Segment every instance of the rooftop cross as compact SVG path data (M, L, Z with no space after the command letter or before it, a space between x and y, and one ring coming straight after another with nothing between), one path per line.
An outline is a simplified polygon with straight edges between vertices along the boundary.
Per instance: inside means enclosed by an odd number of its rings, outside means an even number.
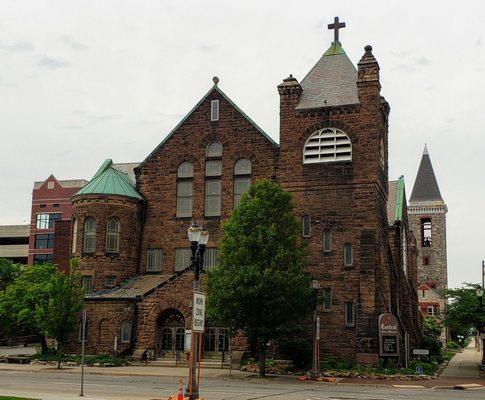
M334 42L338 42L339 40L339 29L344 28L345 28L346 25L345 22L339 22L339 18L338 16L334 18L334 23L330 24L328 24L328 29L333 29L334 31Z

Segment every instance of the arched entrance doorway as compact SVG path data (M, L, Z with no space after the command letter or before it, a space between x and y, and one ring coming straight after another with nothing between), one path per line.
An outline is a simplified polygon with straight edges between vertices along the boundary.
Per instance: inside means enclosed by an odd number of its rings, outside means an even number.
M175 358L181 355L180 353L184 351L185 337L185 319L182 313L175 309L168 309L161 313L157 320L157 335L156 358Z

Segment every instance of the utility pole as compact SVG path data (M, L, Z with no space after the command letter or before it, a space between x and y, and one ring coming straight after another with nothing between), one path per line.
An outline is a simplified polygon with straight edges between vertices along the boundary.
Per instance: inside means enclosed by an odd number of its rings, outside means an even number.
M87 321L86 309L83 310L81 337L82 348L81 357L81 389L80 394L79 396L83 397L84 395L84 375L85 353L86 331L86 319Z

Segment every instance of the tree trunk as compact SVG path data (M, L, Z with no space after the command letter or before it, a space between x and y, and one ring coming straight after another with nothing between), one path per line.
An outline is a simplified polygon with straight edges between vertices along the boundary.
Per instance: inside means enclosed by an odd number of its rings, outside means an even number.
M48 348L45 336L41 334L40 339L42 351L43 354L47 353L48 349Z
M267 340L259 338L261 339L258 339L259 343L258 349L259 351L259 376L261 377L265 377L266 375L266 341Z
M58 354L58 362L57 369L61 369L62 354L62 350L60 342L58 345L58 350L57 348Z

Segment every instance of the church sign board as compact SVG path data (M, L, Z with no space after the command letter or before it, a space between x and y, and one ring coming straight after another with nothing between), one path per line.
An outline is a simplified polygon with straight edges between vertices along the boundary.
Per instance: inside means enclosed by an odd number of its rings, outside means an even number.
M397 320L395 316L390 313L385 313L380 315L378 320L379 338L379 355L382 357L399 357L399 325Z

